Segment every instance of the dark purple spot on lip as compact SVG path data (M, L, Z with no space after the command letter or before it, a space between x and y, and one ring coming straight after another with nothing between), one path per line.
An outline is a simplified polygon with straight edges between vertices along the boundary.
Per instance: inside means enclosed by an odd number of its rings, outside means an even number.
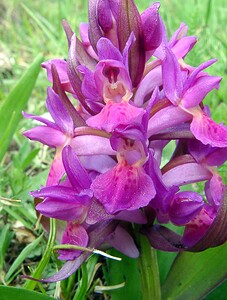
M120 69L116 67L106 66L102 69L104 70L102 71L104 76L108 79L109 83L115 83L117 82L117 78L120 71L118 70Z

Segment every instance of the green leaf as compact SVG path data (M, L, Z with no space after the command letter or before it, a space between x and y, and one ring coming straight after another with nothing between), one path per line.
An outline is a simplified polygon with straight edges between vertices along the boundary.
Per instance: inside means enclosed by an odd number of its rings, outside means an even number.
M11 232L10 231L9 224L6 224L2 229L0 235L0 269L2 269L5 261L4 258L10 242L12 238L13 233Z
M53 300L54 298L40 294L40 293L30 291L23 289L11 287L0 286L0 300L12 299L23 300L51 300L51 299Z
M40 65L43 60L43 55L39 54L29 68L24 74L13 89L5 100L0 108L0 146L1 144L0 151L0 163L9 146L11 140L19 122L22 116L21 113L23 109L24 109L33 89L40 70Z
M79 282L78 289L77 287L76 294L74 296L73 300L85 300L86 298L86 294L88 287L88 272L86 267L86 263L84 263L81 268L82 273L81 278Z
M201 299L210 293L215 287L223 282L227 277L227 262L226 258L227 254L227 242L223 245L215 248L209 249L203 252L197 253L184 252L179 254L174 262L165 282L162 288L163 299L172 300L170 299L179 300L183 299L192 300Z
M105 275L106 280L108 285L112 286L119 285L125 282L125 286L121 287L117 289L114 289L108 292L111 296L111 300L116 300L135 299L139 300L142 298L141 289L140 276L144 276L139 274L138 263L137 259L130 258L124 255L120 252L112 248L109 253L114 256L122 258L122 261L107 260L108 269Z
M31 243L25 247L13 263L10 268L5 277L5 281L9 282L11 278L11 277L16 270L20 267L22 263L32 251L36 249L36 248L40 242L43 236L42 234L41 236L36 239Z

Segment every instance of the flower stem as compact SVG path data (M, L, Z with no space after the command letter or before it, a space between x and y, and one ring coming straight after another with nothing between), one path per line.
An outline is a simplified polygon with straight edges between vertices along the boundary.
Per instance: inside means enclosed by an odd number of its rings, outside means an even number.
M33 274L32 273L33 278L40 279L45 268L48 263L52 253L53 248L55 243L56 235L56 220L54 219L50 219L50 227L49 238L47 244L47 246L43 255L42 258ZM34 290L38 282L30 280L26 282L24 287L29 290Z
M157 258L157 253L155 249L151 247L150 243L144 235L139 235L140 252L140 256L138 260L138 264L141 276L140 275L141 281L142 295L142 299L145 300L150 299L161 300L161 292L160 285L159 270Z

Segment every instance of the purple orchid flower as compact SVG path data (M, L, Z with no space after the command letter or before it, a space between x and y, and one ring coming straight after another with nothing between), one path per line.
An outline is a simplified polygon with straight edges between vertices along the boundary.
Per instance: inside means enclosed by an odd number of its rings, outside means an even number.
M195 36L187 36L187 26L183 23L168 41L164 23L159 15L160 3L156 2L140 15L134 1L89 0L89 23L80 25L80 41L64 19L63 24L69 48L67 61L59 59L50 60L42 64L53 87L47 90L47 107L52 120L24 113L24 116L44 124L24 132L29 139L37 141L56 149L56 155L49 174L46 186L31 194L35 197L44 200L35 206L38 212L49 218L55 218L64 222L64 232L60 234L61 243L93 248L100 247L105 243L131 257L138 257L139 251L133 238L136 229L136 234L146 234L152 246L158 249L169 251L200 251L222 244L227 240L226 229L227 224L226 211L226 188L217 170L227 160L227 130L223 124L216 124L211 118L208 110L203 103L205 96L214 89L218 89L221 79L203 72L217 60L208 61L195 68L185 63L184 58L191 51L197 40ZM83 261L89 257L89 253L70 249L59 250L59 258L67 261L58 273L44 281L48 282L62 280L77 270ZM163 152L170 141L175 141L174 150L167 161L163 159ZM171 223L185 229L182 237L161 224ZM204 182L204 191L197 192L189 190L188 184L195 184ZM79 101L75 107L66 94L69 93ZM139 224L134 228L131 223Z

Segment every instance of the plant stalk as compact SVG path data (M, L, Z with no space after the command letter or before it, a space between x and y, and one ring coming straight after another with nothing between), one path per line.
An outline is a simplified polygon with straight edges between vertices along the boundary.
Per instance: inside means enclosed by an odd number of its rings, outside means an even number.
M140 249L140 256L138 259L138 265L140 273L141 282L142 296L142 300L153 299L157 300L161 300L161 292L160 283L159 270L157 258L157 251L153 248L151 246L148 240L145 236L140 234L138 237L139 241Z

